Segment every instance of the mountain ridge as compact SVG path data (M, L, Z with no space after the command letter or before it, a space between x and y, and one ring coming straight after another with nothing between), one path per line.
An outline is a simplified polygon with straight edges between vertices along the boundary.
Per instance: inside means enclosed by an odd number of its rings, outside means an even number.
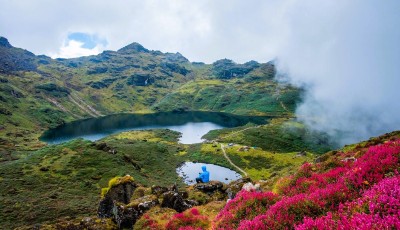
M91 108L104 115L116 113L144 113L166 111L218 111L239 114L282 116L289 117L293 115L295 106L301 99L302 90L288 84L283 84L274 80L275 68L272 62L266 63L249 62L244 64L237 64L227 59L210 64L194 64L179 53L163 53L159 51L150 51L137 43L130 44L117 51L104 51L97 55L67 59L54 59L41 55L37 56L30 52L13 46L4 38L3 42L5 46L0 47L0 76L1 80L0 105L0 120L3 124L0 133L0 138L7 143L6 146L14 146L21 142L20 137L28 133L29 146L44 145L38 141L39 133L47 128L78 119L92 117ZM282 108L281 102L287 106Z

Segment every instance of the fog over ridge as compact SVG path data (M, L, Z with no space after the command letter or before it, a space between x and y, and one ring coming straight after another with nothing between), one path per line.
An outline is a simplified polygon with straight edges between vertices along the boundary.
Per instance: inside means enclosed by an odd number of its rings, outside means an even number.
M339 2L344 4L325 5L313 11L309 5L300 3L291 9L298 11L307 10L307 15L294 16L288 25L291 35L279 52L278 68L281 73L285 73L296 85L309 85L304 101L297 109L296 113L298 118L314 129L324 131L337 138L341 144L345 144L366 139L372 136L400 129L400 28L399 2L393 2L363 4L359 1L352 1L347 3Z

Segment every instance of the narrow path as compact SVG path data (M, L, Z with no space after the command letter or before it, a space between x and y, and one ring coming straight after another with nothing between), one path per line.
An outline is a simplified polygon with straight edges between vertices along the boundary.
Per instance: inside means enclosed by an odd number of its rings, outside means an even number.
M221 142L221 149L225 158L227 159L229 163L239 171L243 173L246 177L247 176L249 175L242 169L233 163L226 153L225 149L223 144Z
M224 156L231 165L246 176L248 176L248 174L242 169L233 163L226 153L225 149L223 144L221 142L220 146ZM256 128L260 128L262 126L260 125L256 126L254 126L243 129L232 133L226 136L217 139L219 139L220 140L231 136L244 131L247 130ZM213 140L213 142L215 141L217 140Z

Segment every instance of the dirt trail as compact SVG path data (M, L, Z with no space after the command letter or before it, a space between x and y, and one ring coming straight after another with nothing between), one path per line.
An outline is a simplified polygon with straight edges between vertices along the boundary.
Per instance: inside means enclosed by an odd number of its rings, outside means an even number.
M235 167L235 168L246 176L248 176L248 174L242 169L233 163L226 153L225 149L223 144L221 142L220 146L224 156L233 167Z
M226 153L224 145L221 142L220 146L224 156L231 165L246 176L248 176L248 175L244 170L233 163ZM232 133L226 136L219 138L219 140L223 139L244 131L247 130L256 128L260 128L262 126L260 125L256 126L254 126L243 129Z

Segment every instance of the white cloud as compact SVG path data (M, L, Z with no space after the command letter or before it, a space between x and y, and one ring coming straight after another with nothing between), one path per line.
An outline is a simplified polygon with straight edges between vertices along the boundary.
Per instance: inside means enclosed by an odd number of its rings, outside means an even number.
M64 43L64 44L60 49L58 53L52 54L51 55L52 58L73 58L77 57L94 55L98 54L104 49L101 45L97 45L97 46L91 49L83 48L84 43L78 41L72 40L68 40L68 41Z

